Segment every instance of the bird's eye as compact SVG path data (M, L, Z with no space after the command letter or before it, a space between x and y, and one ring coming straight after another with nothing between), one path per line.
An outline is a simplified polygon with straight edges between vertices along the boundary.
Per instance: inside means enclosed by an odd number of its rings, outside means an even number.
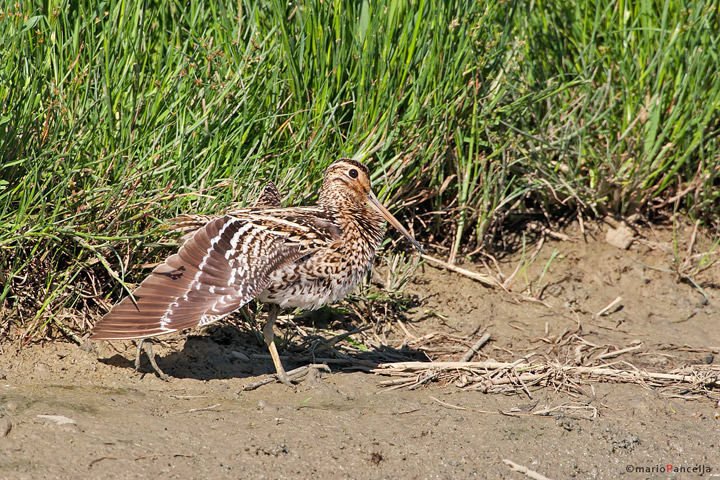
M348 174L351 178L356 179L358 176L358 171L355 169L350 169L348 172Z

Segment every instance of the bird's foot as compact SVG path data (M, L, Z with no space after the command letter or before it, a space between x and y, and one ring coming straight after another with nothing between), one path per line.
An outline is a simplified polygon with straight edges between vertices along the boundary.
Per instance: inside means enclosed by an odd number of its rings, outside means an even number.
M297 382L305 376L313 371L318 372L321 370L329 372L332 370L325 364L309 364L287 372L283 370L270 377L265 378L256 382L243 386L240 392L252 390L271 383L276 380L287 385L291 388L296 391L297 385L292 382ZM282 376L288 383L284 382Z
M139 372L141 355L143 347L150 363L154 371L162 381L170 382L170 377L163 372L157 364L155 358L154 354L152 350L152 340L148 339L142 339L138 342L135 363L135 370Z
M281 371L277 371L276 376L277 380L282 383L289 387L295 391L297 390L297 387L290 376L283 370L279 370Z

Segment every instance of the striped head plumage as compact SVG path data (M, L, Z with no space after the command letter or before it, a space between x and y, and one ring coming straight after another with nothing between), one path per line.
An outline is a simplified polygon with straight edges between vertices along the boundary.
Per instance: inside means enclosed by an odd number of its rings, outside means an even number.
M298 307L312 309L341 298L350 291L370 268L375 251L382 241L385 220L392 224L418 249L423 250L409 233L382 205L371 191L367 166L354 160L340 159L329 166L325 174L317 206L282 208L278 191L272 183L265 186L257 202L250 207L231 211L221 216L181 216L176 220L177 230L184 232L185 244L150 274L133 293L114 306L92 329L92 339L103 340L145 338L211 323L231 313L253 299L281 307Z

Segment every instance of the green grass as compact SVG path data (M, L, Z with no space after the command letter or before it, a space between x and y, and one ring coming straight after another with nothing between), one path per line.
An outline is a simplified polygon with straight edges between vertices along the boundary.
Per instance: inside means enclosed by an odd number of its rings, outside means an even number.
M598 2L400 1L262 1L206 2L52 1L3 4L0 17L0 335L37 339L62 331L80 333L122 293L122 285L148 273L138 266L166 252L162 221L182 211L212 212L253 199L265 178L277 181L289 203L311 202L325 166L341 154L368 161L376 191L421 237L449 247L452 257L484 245L511 220L539 214L568 216L639 212L652 218L678 208L707 225L717 224L720 207L720 58L719 3L697 1L690 8L677 1Z

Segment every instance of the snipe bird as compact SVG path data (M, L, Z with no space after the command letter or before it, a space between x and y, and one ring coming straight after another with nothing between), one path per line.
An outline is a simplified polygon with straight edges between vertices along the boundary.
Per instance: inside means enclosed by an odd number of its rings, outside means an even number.
M342 298L349 293L370 269L375 253L383 238L385 219L398 230L422 253L422 247L379 201L371 190L368 167L353 159L339 159L327 168L316 206L281 208L279 195L273 184L268 184L255 205L220 216L182 216L177 219L176 228L185 232L185 242L176 254L170 256L147 277L133 293L114 306L93 328L91 340L143 339L212 323L235 311L254 299L270 307L263 333L280 381L292 385L282 365L274 340L274 324L280 309L297 307L312 310Z

